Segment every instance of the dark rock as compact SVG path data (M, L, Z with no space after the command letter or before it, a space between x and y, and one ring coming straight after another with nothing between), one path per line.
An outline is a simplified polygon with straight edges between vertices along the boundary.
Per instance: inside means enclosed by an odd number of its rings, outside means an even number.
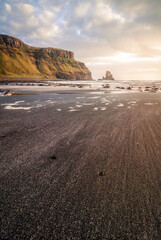
M132 88L131 87L127 87L127 90L132 90Z
M0 137L1 139L2 137L2 139L6 137L7 136L3 135L1 136Z
M54 156L53 154L50 158L50 159L55 160L56 158L55 154Z
M105 176L105 173L102 171L100 171L99 174L99 176Z
M110 88L110 85L108 84L104 84L106 85L102 85L104 89L105 88Z
M5 90L0 93L4 96L12 96L12 92L9 90Z

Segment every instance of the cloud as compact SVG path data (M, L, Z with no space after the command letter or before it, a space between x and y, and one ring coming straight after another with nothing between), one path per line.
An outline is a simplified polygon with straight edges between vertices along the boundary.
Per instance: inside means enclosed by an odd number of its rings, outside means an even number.
M45 27L40 27L36 30L38 31L32 32L34 33L30 35L29 38L30 39L36 39L38 40L43 39L43 41L56 37L60 34L60 31L57 25L51 25L53 26Z
M9 14L11 11L11 6L9 4L5 3L6 10Z
M34 11L34 7L32 5L28 4L24 4L20 3L21 4L16 4L15 7L19 13L27 17L32 15Z
M88 2L82 2L84 3L81 2L76 6L75 13L78 18L83 17L87 14L90 7L90 3Z
M113 10L107 3L99 1L99 2L96 3L95 14L95 18L99 20L101 24L102 23L105 22L107 23L113 21L118 21L122 23L124 23L125 20L123 16L120 16L122 15L118 13Z

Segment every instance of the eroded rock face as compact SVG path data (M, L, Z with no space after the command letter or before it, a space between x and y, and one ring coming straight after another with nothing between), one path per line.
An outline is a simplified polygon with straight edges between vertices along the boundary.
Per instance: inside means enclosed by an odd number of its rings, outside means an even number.
M83 80L92 79L91 73L84 63L79 62L74 59L74 52L65 50L53 48L44 48L32 47L24 43L20 40L16 38L6 35L0 35L0 77L13 77L11 76L18 77L33 78L33 77L58 79L79 80Z
M110 71L106 71L106 74L104 78L103 76L103 80L114 80L113 76Z
M11 36L5 35L1 34L3 35L0 35L0 44L7 46L14 47L22 47L26 45L25 43L24 43L20 40L16 38Z
M53 56L65 58L74 59L74 53L71 51L64 50L60 49L48 48L42 48L40 51L45 54L47 54L51 56L53 55Z

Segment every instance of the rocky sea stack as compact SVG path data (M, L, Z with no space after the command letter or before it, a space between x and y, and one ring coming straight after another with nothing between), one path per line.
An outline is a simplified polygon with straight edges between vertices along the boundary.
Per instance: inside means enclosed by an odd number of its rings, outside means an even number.
M26 44L17 38L6 35L0 35L0 77L19 78L24 78L57 79L80 80L92 79L91 73L84 63L74 60L74 53L70 51L60 49L52 48L43 48L33 47Z
M105 77L102 78L102 80L114 80L113 76L110 71L106 71L106 73Z

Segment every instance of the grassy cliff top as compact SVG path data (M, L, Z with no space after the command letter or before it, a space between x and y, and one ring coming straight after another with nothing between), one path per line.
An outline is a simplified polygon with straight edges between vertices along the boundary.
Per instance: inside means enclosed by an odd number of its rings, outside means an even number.
M76 79L84 80L88 79L92 79L91 74L85 64L75 60L74 57L74 52L56 48L45 48L33 47L26 44L17 38L6 35L1 34L0 37L0 77L4 77L31 78L46 78L65 79L78 80Z

